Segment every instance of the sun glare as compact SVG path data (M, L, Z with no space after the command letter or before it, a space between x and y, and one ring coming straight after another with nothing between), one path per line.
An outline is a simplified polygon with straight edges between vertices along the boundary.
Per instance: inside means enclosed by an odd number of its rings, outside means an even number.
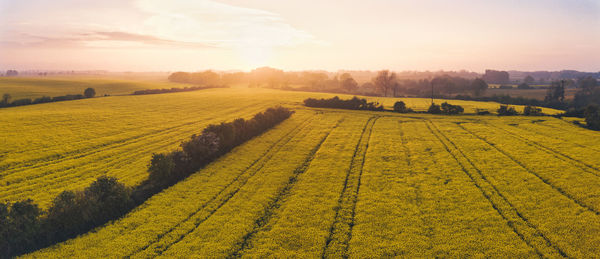
M272 47L244 46L237 47L237 52L245 68L249 70L257 67L268 66L272 53Z

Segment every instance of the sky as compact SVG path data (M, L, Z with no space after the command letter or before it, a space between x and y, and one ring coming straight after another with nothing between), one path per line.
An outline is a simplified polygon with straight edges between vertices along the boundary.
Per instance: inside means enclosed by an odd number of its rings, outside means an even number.
M299 0L168 0L0 0L0 70L10 69L144 71L250 70L257 67L267 66L288 70L370 70L389 69L398 71L411 70L466 70L480 72L489 69L536 71L570 69L593 72L600 71L600 0L456 0L452 1L432 0L349 0L343 1Z

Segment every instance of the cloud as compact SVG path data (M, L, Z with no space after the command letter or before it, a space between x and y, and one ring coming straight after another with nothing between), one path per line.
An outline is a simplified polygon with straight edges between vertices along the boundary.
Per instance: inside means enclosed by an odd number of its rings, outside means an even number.
M55 37L48 37L23 33L18 36L18 41L14 40L0 41L0 46L9 47L51 47L55 48L68 47L84 47L107 48L118 48L135 47L139 48L150 47L178 47L201 48L213 48L216 46L204 43L176 41L164 39L151 35L147 35L115 31L98 31L94 32L77 33L66 35L58 35Z
M132 42L139 43L147 45L160 46L177 46L201 48L214 47L214 46L206 43L194 42L177 41L166 39L161 38L151 35L147 35L124 32L114 31L106 32L98 31L93 33L81 34L85 36L81 41L97 41L104 42L102 41L117 42Z
M107 2L105 6L87 7L67 2L50 5L40 2L41 8L33 9L24 7L13 7L21 12L12 12L8 8L0 13L2 26L0 33L3 41L2 46L40 47L82 47L127 48L161 47L168 48L210 48L271 47L294 46L320 43L311 34L296 28L286 22L280 15L263 10L236 6L209 0L190 1L180 0L167 1L153 0L134 0L118 5L114 2Z
M136 0L136 6L142 11L147 13L151 16L145 21L146 28L152 28L154 33L178 40L187 39L194 41L210 41L224 47L234 47L247 46L262 47L295 46L303 44L310 44L319 43L311 34L296 28L289 24L278 14L258 9L235 6L209 0L192 1L178 0L169 1L151 0Z

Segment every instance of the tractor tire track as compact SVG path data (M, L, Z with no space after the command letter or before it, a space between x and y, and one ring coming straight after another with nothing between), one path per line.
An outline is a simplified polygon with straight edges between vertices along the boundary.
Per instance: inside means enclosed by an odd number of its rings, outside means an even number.
M221 202L208 216L195 223L195 227L183 234L174 242L165 247L163 247L161 253L167 250L169 247L178 242L186 235L190 233L206 220L232 197L246 184L249 179L262 169L275 154L305 128L310 124L310 119L306 119L301 125L291 130L269 147L260 157L255 160L244 170L239 174L216 194L203 204L196 210L191 213L185 218L167 231L158 235L157 238L150 243L126 256L128 258L146 250L155 244L159 242L166 236L174 231L183 224L191 220L203 210L211 204L218 201L217 199L222 195L225 195L224 201ZM241 183L237 188L229 193L224 192L237 182ZM242 178L245 175L249 176Z
M528 145L533 147L537 147L542 149L548 153L556 157L561 160L575 164L579 168L593 175L600 176L600 169L592 165L586 163L554 149L550 147L546 146L535 141L529 140L517 134L506 129L491 125L486 123L489 127L494 128L501 130L510 134L510 136L519 139Z
M438 139L445 149L459 165L464 173L469 177L471 181L481 192L491 205L498 213L515 234L537 253L539 257L546 257L549 255L559 255L562 257L569 257L561 248L556 245L541 231L517 210L511 202L499 191L495 185L491 183L483 173L464 153L460 148L436 127L434 123L426 120L425 124L431 133ZM463 159L467 161L465 165L452 150L455 150ZM478 178L466 168L471 166L477 174ZM522 227L525 230L521 231Z
M600 212L594 208L580 201L560 187L553 184L547 179L541 176L536 172L528 167L505 151L499 148L494 144L488 141L484 138L461 126L463 125L457 124L459 128L463 129L466 132L489 145L490 146L508 158L529 173L533 175L540 180L562 195L569 199L581 207L597 215L600 215Z
M363 128L358 142L356 145L345 179L344 184L337 203L334 220L330 227L329 234L322 252L322 258L328 258L341 254L347 258L347 248L350 238L351 225L353 225L353 207L355 207L360 179L368 145L368 141L372 132L374 124L378 117L374 116L368 119Z
M299 176L307 171L322 145L327 139L333 130L335 130L343 120L342 118L319 142L309 153L304 162L296 168L286 184L277 194L273 200L267 205L262 214L254 223L253 229L245 235L235 251L226 258L236 258L241 257L242 253L248 248L254 236L258 233L263 230L278 213L277 210L283 203L290 194L292 189L295 185Z

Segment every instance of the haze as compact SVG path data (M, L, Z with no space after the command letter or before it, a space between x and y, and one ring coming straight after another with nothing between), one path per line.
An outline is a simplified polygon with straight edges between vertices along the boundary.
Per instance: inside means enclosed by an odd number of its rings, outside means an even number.
M116 71L233 70L249 70L256 67L269 66L290 70L318 69L333 70L343 69L444 70L464 69L479 72L486 69L545 70L572 69L586 71L600 71L600 1L592 0L571 1L565 0L531 1L440 1L436 0L410 1L375 0L371 1L286 1L252 0L245 1L123 0L92 1L62 0L49 1L35 0L21 1L0 0L0 69L32 69L77 70L104 69Z

